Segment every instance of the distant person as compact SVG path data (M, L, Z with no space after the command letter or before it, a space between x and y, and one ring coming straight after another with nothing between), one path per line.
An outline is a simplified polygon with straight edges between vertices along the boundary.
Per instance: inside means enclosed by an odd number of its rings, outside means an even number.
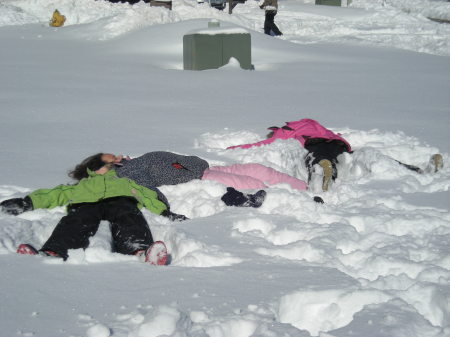
M282 33L277 26L274 21L274 19L277 13L278 7L278 0L264 0L264 1L260 6L260 8L265 10L265 12L264 33L268 35L272 35L278 36L283 35Z
M89 240L97 231L102 220L109 221L112 237L113 251L118 253L139 256L142 261L157 265L165 265L167 258L167 250L163 242L159 241L154 242L148 223L139 209L145 206L150 212L170 218L171 213L163 202L159 201L155 192L146 188L127 178L119 178L110 165L106 164L98 157L90 157L85 160L70 173L79 183L72 185L60 185L51 189L39 189L22 198L15 198L0 202L1 211L14 215L41 208L53 208L59 206L67 206L67 215L62 218L56 226L51 235L39 251L27 244L21 244L16 251L21 254L53 256L66 260L70 249L88 248ZM179 217L171 220L180 220Z
M240 148L247 149L255 146L259 146L269 144L278 139L295 139L309 152L304 159L308 172L308 185L314 171L314 165L317 164L323 169L322 191L327 191L331 182L335 180L338 174L336 166L338 162L338 156L344 152L351 153L353 152L350 145L341 135L337 134L326 128L316 121L311 119L302 119L298 121L288 122L282 127L270 127L271 132L267 135L267 139L254 143L227 147L229 149ZM424 170L416 166L402 163L396 160L396 162L410 170L420 173L424 173L430 171L436 172L443 167L443 159L441 154L433 154L430 159L430 164L428 168Z

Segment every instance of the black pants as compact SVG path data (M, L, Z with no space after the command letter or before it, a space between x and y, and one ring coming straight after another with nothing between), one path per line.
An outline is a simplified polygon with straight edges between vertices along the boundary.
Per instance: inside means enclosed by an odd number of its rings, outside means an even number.
M275 12L277 11L265 11L264 34L271 35L271 30L277 36L282 35L281 31L279 29L274 22L274 18L277 13Z
M87 248L89 244L89 238L95 234L99 227L100 221L105 220L109 221L112 235L113 245L113 251L124 254L132 254L138 250L145 249L149 247L153 242L152 234L146 221L142 213L137 207L135 200L127 197L116 197L93 203L76 204L69 206L67 215L62 218L55 228L50 237L41 249L55 252L65 259L68 257L67 250L72 249Z
M395 161L404 167L412 171L419 173L423 173L422 169L416 166L408 164L403 163L397 160Z
M338 162L337 157L344 152L348 152L345 146L346 145L339 141L327 141L318 139L318 140L313 139L312 141L305 143L305 147L309 152L305 159L306 166L308 170L308 183L311 179L314 165L325 159L329 160L332 164L333 172L332 176L333 180L337 178L337 170L336 165Z

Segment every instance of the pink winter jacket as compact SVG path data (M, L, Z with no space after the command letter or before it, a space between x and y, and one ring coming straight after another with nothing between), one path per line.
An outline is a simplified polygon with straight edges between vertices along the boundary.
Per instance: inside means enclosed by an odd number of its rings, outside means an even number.
M302 119L298 121L286 122L286 126L293 130L291 130L280 128L268 128L273 130L273 134L270 138L254 143L227 147L227 149L241 148L246 149L255 146L259 146L269 144L278 139L290 139L292 138L298 140L303 147L307 138L321 138L329 140L341 140L346 146L348 151L351 152L351 146L347 141L338 134L336 134L324 127L316 121L311 119Z
M286 174L260 164L250 163L252 164L237 164L229 166L221 166L211 167L205 170L202 179L211 180L218 182L226 186L233 187L237 189L262 189L268 186L265 184L272 185L283 183L287 183L293 188L299 190L307 190L307 185L303 181Z

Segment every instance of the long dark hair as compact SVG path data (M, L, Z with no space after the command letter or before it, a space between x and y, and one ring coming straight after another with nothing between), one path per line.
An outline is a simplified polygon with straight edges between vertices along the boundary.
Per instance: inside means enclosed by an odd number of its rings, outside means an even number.
M93 155L85 159L79 164L71 171L70 171L68 175L72 178L79 181L80 180L88 177L87 169L90 169L91 171L95 171L99 169L105 165L105 164L101 159L103 153L100 153Z

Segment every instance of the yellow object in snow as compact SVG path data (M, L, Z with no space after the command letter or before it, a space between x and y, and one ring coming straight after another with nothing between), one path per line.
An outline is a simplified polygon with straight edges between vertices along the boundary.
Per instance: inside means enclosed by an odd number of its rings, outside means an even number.
M56 9L53 13L52 19L50 20L49 25L53 27L59 27L63 26L66 19L66 17L65 16L60 14L60 12Z

